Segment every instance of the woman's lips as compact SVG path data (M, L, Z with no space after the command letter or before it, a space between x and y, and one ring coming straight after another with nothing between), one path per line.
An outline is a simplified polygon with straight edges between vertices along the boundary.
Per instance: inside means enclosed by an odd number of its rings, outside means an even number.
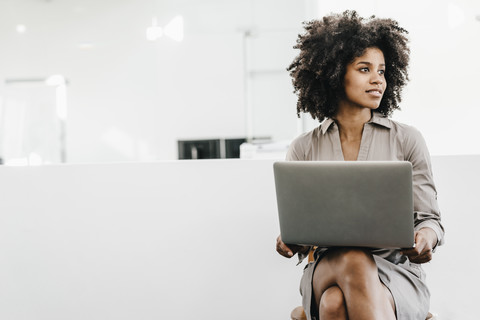
M369 90L365 91L368 92L366 93L374 97L382 97L382 91L377 89L371 89L373 90Z

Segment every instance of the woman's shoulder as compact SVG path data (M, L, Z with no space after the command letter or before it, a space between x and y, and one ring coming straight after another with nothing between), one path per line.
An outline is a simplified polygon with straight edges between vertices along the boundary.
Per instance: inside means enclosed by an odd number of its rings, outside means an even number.
M389 118L377 112L373 112L373 116L371 120L375 124L388 129L398 138L405 139L414 139L420 137L421 135L420 131L415 127L411 125L400 122Z
M402 138L403 140L408 141L412 140L423 139L421 132L415 127L415 126L396 121L391 119L388 119L391 125L391 129L393 129L395 134Z
M295 138L293 140L290 144L289 149L287 155L287 160L304 160L309 149L315 144L318 139L318 135L319 133L320 127L316 127L316 128L301 134Z
M415 154L428 154L428 148L425 140L420 130L415 127L415 126L389 119L393 133L397 138L400 142L405 153L408 158Z
M316 139L317 139L320 127L318 125L317 127L309 131L303 133L296 137L292 142L292 144L299 145L308 145Z

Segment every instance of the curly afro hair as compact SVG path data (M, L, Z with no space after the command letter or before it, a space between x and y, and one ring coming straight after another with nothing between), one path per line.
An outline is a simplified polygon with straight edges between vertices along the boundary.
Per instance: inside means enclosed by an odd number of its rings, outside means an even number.
M304 22L305 33L299 35L295 49L300 49L300 53L287 69L291 74L294 91L298 96L297 115L301 112L310 113L313 119L323 120L335 116L339 102L345 97L344 80L347 65L364 53L366 49L374 47L379 48L384 54L386 65L385 77L387 85L383 98L377 111L386 116L390 116L395 109L399 109L402 89L408 80L408 67L410 51L408 47L407 31L399 26L396 21L389 19L380 19L373 16L368 19L360 18L355 11L346 11L341 14L333 14L325 17L321 20L313 20L309 22Z

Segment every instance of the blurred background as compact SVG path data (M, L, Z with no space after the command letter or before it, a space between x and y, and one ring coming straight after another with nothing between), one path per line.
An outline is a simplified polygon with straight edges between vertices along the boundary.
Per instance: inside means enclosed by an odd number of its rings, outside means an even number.
M327 13L355 9L362 15L394 18L410 32L411 48L410 82L405 91L400 110L392 118L415 126L422 131L433 155L480 154L478 123L480 104L478 97L480 65L477 61L480 54L480 2L472 0L404 1L234 0L0 0L0 157L5 165L33 165L64 162L71 163L168 160L205 157L208 150L216 157L238 157L239 145L244 142L266 142L281 152L295 136L319 124L306 116L296 117L296 99L286 67L298 53L293 47L305 21L321 17Z

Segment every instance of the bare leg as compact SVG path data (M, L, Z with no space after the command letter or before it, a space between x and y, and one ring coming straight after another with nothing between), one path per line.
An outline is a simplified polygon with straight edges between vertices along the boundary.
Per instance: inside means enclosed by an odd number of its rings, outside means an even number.
M343 297L343 293L338 286L332 286L324 291L320 299L320 308L319 310L320 320L347 320L347 314L344 296Z
M359 320L364 319L373 320L377 319L386 320L395 320L395 309L392 296L390 292L379 280L377 267L372 255L367 250L349 248L330 249L318 264L313 275L313 288L316 302L321 314L323 294L331 287L337 286L343 294L348 319L353 320Z

